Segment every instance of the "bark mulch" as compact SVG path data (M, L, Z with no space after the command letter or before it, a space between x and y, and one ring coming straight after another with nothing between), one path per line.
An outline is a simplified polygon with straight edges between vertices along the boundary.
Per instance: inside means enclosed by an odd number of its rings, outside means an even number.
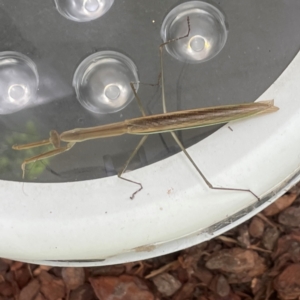
M247 222L228 232L209 241L179 252L143 261L111 266L88 268L62 268L32 265L6 259L0 259L0 300L98 300L152 300L156 299L185 300L207 300L278 299L300 299L300 183L266 209Z

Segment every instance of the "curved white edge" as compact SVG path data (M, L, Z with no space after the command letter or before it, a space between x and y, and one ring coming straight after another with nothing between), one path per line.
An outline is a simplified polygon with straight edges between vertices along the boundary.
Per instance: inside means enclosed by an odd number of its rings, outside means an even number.
M105 259L85 260L67 260L63 261L49 260L40 261L32 260L22 260L25 262L43 265L66 267L89 267L111 265L143 260L182 250L209 240L241 224L257 214L265 208L275 201L297 183L300 179L300 173L292 179L287 184L280 187L280 190L271 193L259 203L254 204L219 222L209 227L173 241L155 245L146 245L146 246L136 250L110 258Z
M121 263L148 258L176 251L207 240L236 226L261 210L281 195L285 190L298 181L300 165L300 107L299 103L300 89L300 55L298 54L291 64L269 89L259 99L275 99L275 104L281 109L275 113L228 124L204 140L187 150L200 168L213 184L224 187L249 188L263 199L259 202L247 192L221 191L209 190L182 153L141 169L125 174L129 178L143 183L144 188L133 201L128 196L136 189L133 185L113 177L88 181L54 184L24 183L0 181L1 202L0 213L0 256L23 261L61 266L91 266Z

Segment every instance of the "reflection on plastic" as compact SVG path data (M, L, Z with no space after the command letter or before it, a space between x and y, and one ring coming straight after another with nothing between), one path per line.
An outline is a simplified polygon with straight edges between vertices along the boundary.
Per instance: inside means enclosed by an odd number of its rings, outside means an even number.
M32 60L20 53L16 52L0 52L0 92L1 90L0 99L0 114L9 114L25 108L31 105L36 99L36 95L38 87L39 81L37 70L36 66Z
M66 18L78 22L86 22L91 21L100 17L106 13L111 7L115 0L55 0L56 7L59 13Z
M221 51L225 44L227 39L227 30L225 16L215 7L205 2L199 1L190 1L179 5L169 12L163 22L161 30L161 36L165 43L165 41L186 35L188 31L187 16L190 20L190 33L188 37L167 45L166 48L169 53L178 60L194 64L209 60L215 56Z
M73 83L79 102L87 109L93 112L103 114L116 112L126 107L134 98L134 94L130 86L130 82L135 82L135 89L138 90L138 78L137 69L134 63L127 57L117 52L111 51L103 51L94 54L86 58L79 66L74 74Z

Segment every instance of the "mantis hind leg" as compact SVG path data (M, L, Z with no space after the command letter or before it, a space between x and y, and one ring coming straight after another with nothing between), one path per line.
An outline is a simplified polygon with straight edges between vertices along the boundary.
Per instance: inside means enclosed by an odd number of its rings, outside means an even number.
M146 134L140 141L137 146L132 153L124 165L122 169L118 174L118 177L121 179L140 186L139 189L134 192L130 197L130 199L134 199L135 195L143 189L143 187L141 183L122 177L123 174L126 170L130 162L134 157L140 148L144 143L146 140L148 136Z
M210 182L201 171L188 153L180 141L174 131L170 133L183 152L192 164L199 174L203 179L208 187L211 189L217 190L232 191L238 191L247 192L251 194L259 201L260 199L258 196L249 189L243 189L235 188L227 187L229 188L217 187L213 186Z
M68 143L66 146L57 148L46 152L24 160L21 166L22 172L22 178L26 177L25 176L25 169L27 164L33 163L47 158L52 157L67 151L71 149L75 144L76 143Z

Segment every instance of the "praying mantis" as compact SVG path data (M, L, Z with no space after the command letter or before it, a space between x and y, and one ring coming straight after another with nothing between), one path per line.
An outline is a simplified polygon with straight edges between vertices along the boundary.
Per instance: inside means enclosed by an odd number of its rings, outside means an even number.
M171 134L175 141L210 189L230 191L234 191L247 192L251 194L258 200L260 199L256 194L249 189L244 188L222 187L214 186L205 176L193 160L177 136L175 131L180 130L184 130L218 124L223 124L228 122L258 115L277 111L279 108L274 105L274 100L259 101L259 102L201 108L171 112L167 112L164 82L163 55L163 50L166 45L189 37L190 33L190 20L187 18L188 31L186 35L165 42L159 46L160 60L160 79L162 95L162 101L163 113L154 115L147 116L136 90L133 81L130 84L142 116L137 118L127 120L115 123L86 128L78 128L60 133L54 130L50 130L50 137L44 140L26 144L13 146L13 150L23 150L46 145L52 145L54 149L24 160L21 166L24 179L25 173L26 165L41 160L61 154L73 148L76 143L83 142L88 140L118 136L126 134L139 135L143 136L136 147L119 172L118 177L123 180L140 186L130 197L132 200L143 188L142 184L124 177L123 175L131 161L148 137L149 135L163 133L167 132ZM67 144L61 147L61 142Z

